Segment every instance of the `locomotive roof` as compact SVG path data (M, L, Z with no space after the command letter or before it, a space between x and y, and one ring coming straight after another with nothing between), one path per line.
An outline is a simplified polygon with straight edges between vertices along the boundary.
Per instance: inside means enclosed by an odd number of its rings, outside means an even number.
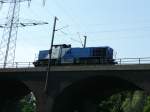
M96 46L92 47L84 47L87 48L110 48L112 47L106 46L101 46L95 47ZM71 47L74 48L83 48L81 47Z
M86 47L82 49L86 49L87 48L87 49L92 48L109 48L113 49L111 47L107 46L99 46L97 47ZM81 49L83 47L69 47L72 48ZM39 50L44 52L45 51L50 51L48 50ZM63 48L68 48L66 47L65 47Z

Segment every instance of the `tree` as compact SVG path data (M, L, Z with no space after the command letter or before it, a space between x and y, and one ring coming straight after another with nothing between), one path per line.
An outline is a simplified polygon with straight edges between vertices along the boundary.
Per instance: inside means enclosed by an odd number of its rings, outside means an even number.
M20 101L20 106L21 112L35 112L36 110L36 105L35 100L36 102L35 98L31 92L30 94L26 96L21 100Z

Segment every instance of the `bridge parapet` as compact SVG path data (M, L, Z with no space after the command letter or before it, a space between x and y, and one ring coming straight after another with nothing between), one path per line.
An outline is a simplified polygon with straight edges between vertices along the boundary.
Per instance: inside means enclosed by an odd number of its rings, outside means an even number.
M116 64L113 65L113 67L115 65L141 65L142 64L143 65L150 64L150 57L144 57L142 58L120 58L114 59L116 63ZM6 69L7 68L33 68L34 67L33 62L15 62L13 63L7 63ZM0 68L3 68L3 63L0 63ZM107 64L102 65L94 64L97 66L104 66ZM86 64L88 65L84 64L83 66L92 66L88 64ZM69 66L67 65L55 65L58 66ZM108 65L111 66L112 66L112 65L112 64ZM70 65L73 66L75 65Z
M16 62L12 63L7 63L6 66L7 64L6 68L26 68L24 67L29 68L34 67L33 62ZM3 68L4 67L4 63L0 63L0 68Z
M79 72L86 71L115 71L130 70L137 70L135 71L142 70L150 70L150 64L130 64L128 65L73 65L67 66L69 65L65 66L51 66L51 71L54 72L73 72L73 71L75 72L78 71L76 72L81 71ZM32 67L28 68L24 67L26 68L0 68L0 73L3 72L13 72L17 73L18 72L47 72L48 70L48 68L46 67Z
M116 64L150 64L150 57L144 57L140 58L120 58L114 60L118 63Z

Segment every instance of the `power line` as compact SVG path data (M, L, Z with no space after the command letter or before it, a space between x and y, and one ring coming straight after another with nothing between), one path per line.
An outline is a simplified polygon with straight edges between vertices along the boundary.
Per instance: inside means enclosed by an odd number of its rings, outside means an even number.
M33 26L39 25L48 24L48 22L40 22L36 23L38 22L28 23L23 22L25 23L18 22L20 23L13 23L15 24L11 27L20 27ZM0 28L8 28L10 27L6 24L0 24Z
M111 32L109 33L118 32L127 32L140 31L147 31L145 29L149 29L150 27L149 25L148 27L134 28L130 28L118 29L114 30L116 29L108 30L94 31L88 31L86 32L90 34L99 33L107 33ZM150 30L148 30L148 31L149 31Z
M72 20L73 23L77 26L81 28L80 24L77 23L74 17L71 16L69 12L68 14L68 10L65 9L62 5L63 4L61 4L57 1L56 0L54 1L57 7L62 11L63 11L63 12L68 18ZM79 36L79 40L81 41L76 41L76 39L70 39L73 40L79 43L83 46L83 44L81 38ZM65 35L67 35L69 34L61 30L60 31L61 33ZM71 10L70 8L69 11ZM67 6L67 8L68 8L68 7ZM60 22L60 21L59 20L59 22ZM69 26L70 26L70 25L69 24ZM78 28L78 30L79 30L79 29ZM77 34L76 33L76 35L77 35Z
M107 33L111 33L124 32L133 32L134 33L136 31L149 31L150 27L150 26L146 26L148 27L134 28L129 28L119 29L105 30L101 30L97 31L99 30L95 31L97 30L91 31L86 31L86 33L90 34L94 34ZM67 34L72 36L77 34L75 33L67 33ZM84 33L80 32L80 34L84 35Z
M83 46L84 46L80 36L80 34L81 33L77 32L80 42L83 48Z
M75 18L77 17L74 17L68 12L72 10L67 6L67 8L68 10L65 9L66 7L65 8L61 5L63 4L59 4L61 3L56 0L54 1L56 5L60 10L64 12L64 14L69 18L67 19L71 19L71 20L75 25L80 26L76 29L79 30L79 27L82 28L80 24L79 24Z
M43 0L43 6L45 6L46 0Z
M12 1L8 0L0 0L0 3L17 3L18 1L18 3L26 1L31 2L31 0L10 0Z

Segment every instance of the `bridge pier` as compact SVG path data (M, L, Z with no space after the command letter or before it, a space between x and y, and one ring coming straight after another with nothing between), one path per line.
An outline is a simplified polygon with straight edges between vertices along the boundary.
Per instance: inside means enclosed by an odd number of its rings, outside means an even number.
M36 99L36 112L48 112L48 108L47 110L48 106L48 96L44 90L44 84L46 84L42 81L23 81L29 88L33 93Z
M45 82L43 81L39 82L41 81L24 81L24 82L31 90L35 96L36 98L36 105L37 107L36 112L52 112L52 108L53 108L54 101L56 94L57 94L55 90L49 90L49 92L47 92L44 90ZM49 89L51 89L50 87Z
M47 109L48 105L47 104L47 95L44 93L43 93L39 95L36 95L36 100L37 108L37 112L48 112Z

